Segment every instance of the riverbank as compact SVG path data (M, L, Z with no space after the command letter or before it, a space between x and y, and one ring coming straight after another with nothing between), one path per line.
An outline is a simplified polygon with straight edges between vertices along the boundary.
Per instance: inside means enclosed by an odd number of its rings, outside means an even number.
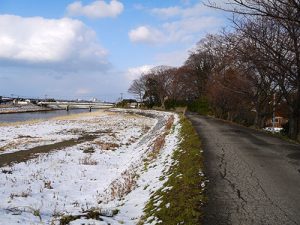
M6 114L19 113L36 112L51 111L54 109L43 107L42 107L32 104L28 103L30 104L24 105L8 105L0 106L0 114Z
M80 224L84 223L107 224L137 224L143 213L143 209L151 194L164 184L160 178L165 170L172 164L172 155L179 141L179 120L177 115L172 113L151 111L132 111L128 113L116 110L69 115L45 121L37 121L30 123L13 124L1 127L0 157L1 161L0 170L0 223L7 224Z

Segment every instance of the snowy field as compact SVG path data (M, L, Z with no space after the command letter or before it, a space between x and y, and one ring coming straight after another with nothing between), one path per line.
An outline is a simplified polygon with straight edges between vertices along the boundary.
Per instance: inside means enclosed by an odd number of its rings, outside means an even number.
M144 206L153 192L162 186L163 182L160 178L172 163L172 154L179 142L179 120L177 114L162 112L133 110L129 111L119 110L104 111L97 112L73 115L44 121L37 121L0 126L0 224L64 224L128 224L137 224L143 213Z

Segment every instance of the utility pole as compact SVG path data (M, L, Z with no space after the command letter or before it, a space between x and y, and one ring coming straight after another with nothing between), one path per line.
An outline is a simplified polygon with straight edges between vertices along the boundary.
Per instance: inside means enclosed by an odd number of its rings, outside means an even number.
M276 102L275 104L276 98L276 93L274 93L273 96L273 116L272 120L273 130L275 127L275 117L276 117L275 113L276 107L275 109L276 105Z
M123 99L123 93L119 93L121 94L121 102Z

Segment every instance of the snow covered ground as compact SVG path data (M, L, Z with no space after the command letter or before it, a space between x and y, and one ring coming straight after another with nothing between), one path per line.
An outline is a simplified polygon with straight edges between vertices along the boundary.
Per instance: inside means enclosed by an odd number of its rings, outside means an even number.
M137 224L142 215L144 206L149 198L150 194L162 186L163 182L160 178L172 162L171 156L179 142L179 120L176 114L164 112L131 110L112 110L108 112L98 112L53 119L46 121L8 125L0 127L0 160L5 161L6 154L17 153L21 151L29 151L36 146L43 146L54 143L62 143L66 141L80 139L80 142L57 149L38 155L32 159L17 163L4 165L0 169L0 224L59 224L62 218L70 218L70 224ZM160 150L154 158L153 153L157 151L158 145ZM86 136L92 137L85 141Z

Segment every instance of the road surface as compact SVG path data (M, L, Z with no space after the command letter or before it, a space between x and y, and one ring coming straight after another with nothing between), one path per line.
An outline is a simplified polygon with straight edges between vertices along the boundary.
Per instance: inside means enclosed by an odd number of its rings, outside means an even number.
M240 225L254 225L258 224L265 225L291 225L300 224L300 145L290 143L256 130L250 129L212 118L189 114L188 116L194 125L202 140L205 164L205 171L209 181L207 192L208 198L208 203L205 209L204 225Z

